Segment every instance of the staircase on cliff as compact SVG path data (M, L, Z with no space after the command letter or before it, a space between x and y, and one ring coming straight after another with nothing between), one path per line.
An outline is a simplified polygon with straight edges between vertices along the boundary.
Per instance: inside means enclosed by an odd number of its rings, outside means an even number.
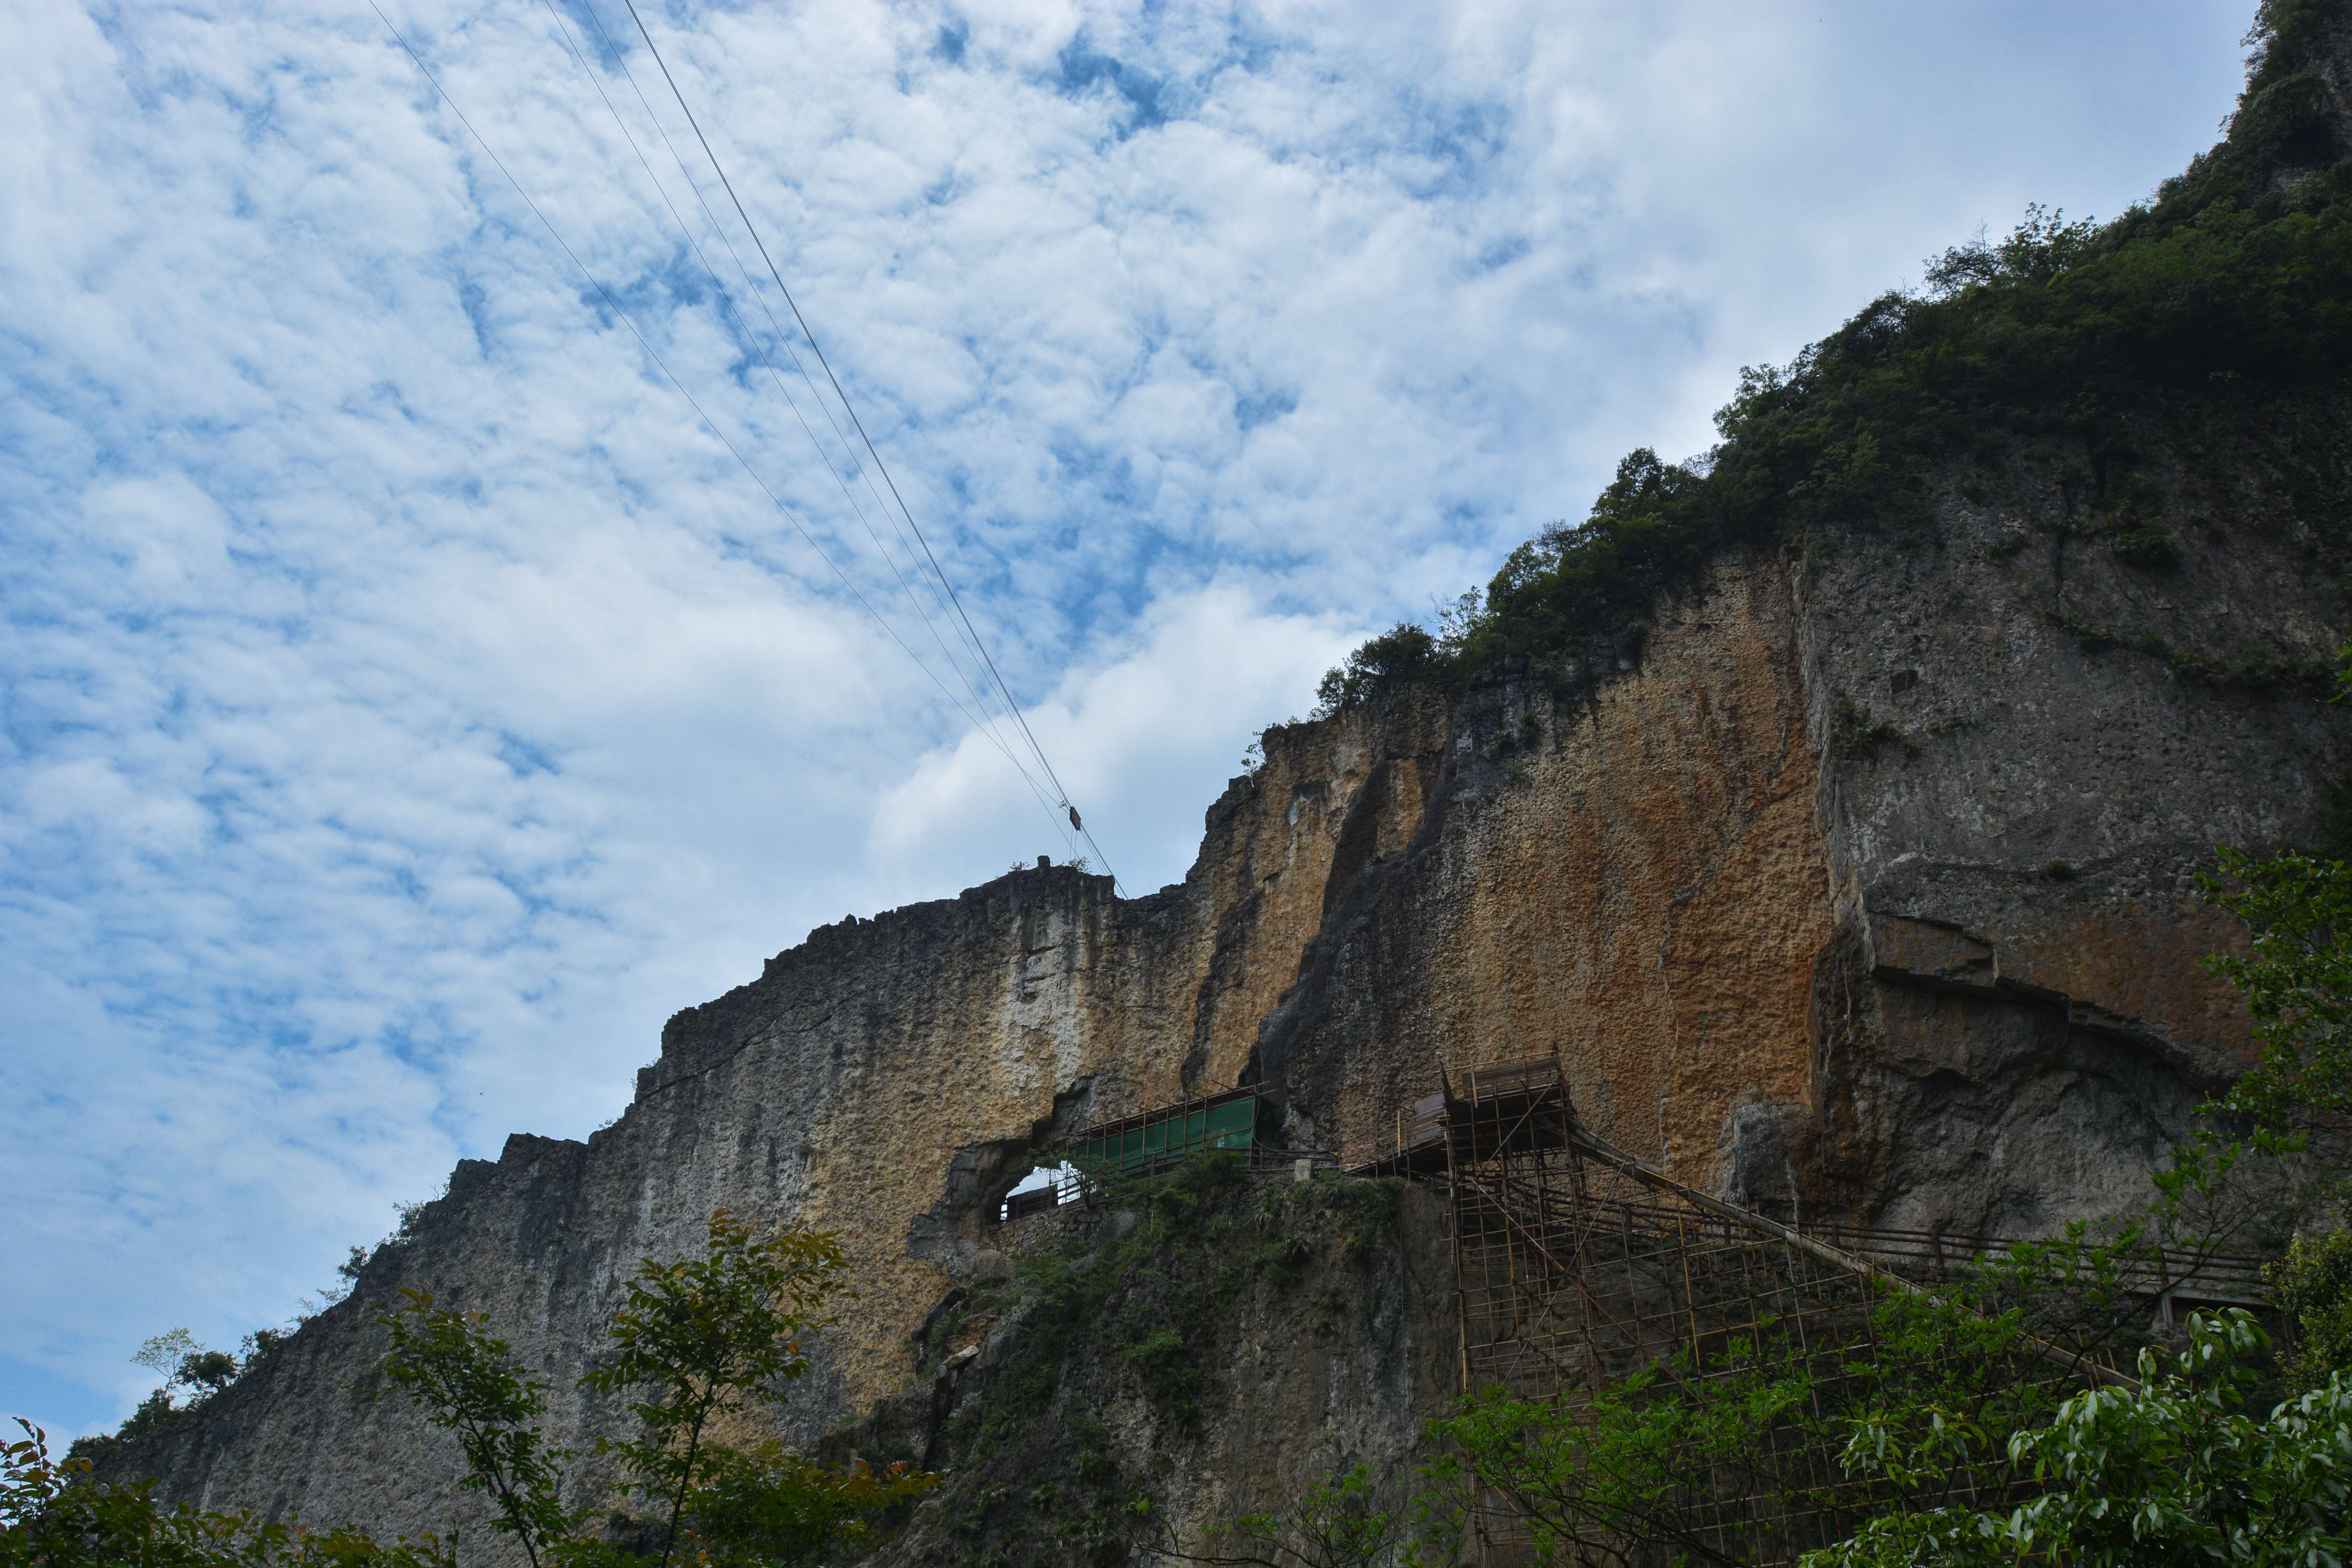
M1533 1563L1538 1533L1580 1561L1647 1562L1648 1549L1710 1561L1777 1565L1845 1537L1895 1500L1885 1479L1846 1472L1847 1410L1865 1407L1872 1384L1929 1377L2062 1389L2132 1381L2090 1351L2000 1332L2010 1348L1974 1366L1949 1366L1955 1341L1905 1331L1900 1304L1935 1299L2028 1243L2008 1238L1831 1224L1788 1225L1686 1186L1610 1144L1579 1121L1557 1058L1478 1067L1396 1112L1391 1127L1336 1154L1276 1147L1278 1115L1257 1087L1189 1099L1072 1132L1052 1147L1065 1162L1055 1184L1012 1196L998 1212L1008 1222L1081 1198L1090 1179L1152 1173L1207 1151L1241 1155L1256 1172L1307 1176L1335 1164L1354 1177L1401 1176L1443 1185L1447 1194L1459 1393L1541 1402L1591 1423L1668 1404L1696 1411L1780 1386L1806 1391L1727 1447L1695 1445L1674 1487L1633 1513L1580 1505L1556 1489L1488 1489L1471 1522L1483 1564ZM2111 1314L2142 1310L2168 1325L2179 1305L2262 1305L2260 1258L2156 1247L2133 1253L2103 1280ZM2011 1474L1958 1467L1936 1500L1954 1506L2008 1507L2019 1491Z
M1890 1501L1885 1481L1849 1474L1839 1462L1850 1428L1833 1415L1875 1379L1916 1375L1919 1341L1888 1342L1886 1304L2007 1254L2011 1240L1836 1226L1799 1229L1686 1187L1611 1146L1578 1123L1559 1062L1550 1058L1477 1068L1399 1113L1390 1137L1343 1153L1350 1173L1442 1178L1449 1190L1461 1392L1564 1404L1587 1419L1672 1401L1695 1409L1775 1386L1806 1388L1805 1397L1766 1420L1763 1439L1735 1452L1696 1447L1675 1488L1632 1513L1579 1507L1557 1489L1487 1493L1473 1523L1482 1562L1534 1562L1535 1521L1553 1541L1619 1563L1636 1542L1711 1561L1779 1564L1845 1537ZM2251 1303L2258 1300L2260 1259L2157 1248L2125 1269L2120 1292L2168 1316L2175 1301ZM2094 1357L2028 1338L2001 1376L2060 1385L2130 1381ZM1940 1501L1958 1506L2005 1506L2014 1479L1959 1468Z

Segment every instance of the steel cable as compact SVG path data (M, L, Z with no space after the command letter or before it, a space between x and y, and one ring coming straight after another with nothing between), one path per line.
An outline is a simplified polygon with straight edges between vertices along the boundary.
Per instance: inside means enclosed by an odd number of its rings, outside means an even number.
M874 620L965 716L999 745L1026 781L1028 774L1008 748L963 703L890 625L794 512L762 479L685 384L603 282L590 270L470 121L415 48L373 0L369 0L372 9L436 91L562 251L615 315L713 435Z

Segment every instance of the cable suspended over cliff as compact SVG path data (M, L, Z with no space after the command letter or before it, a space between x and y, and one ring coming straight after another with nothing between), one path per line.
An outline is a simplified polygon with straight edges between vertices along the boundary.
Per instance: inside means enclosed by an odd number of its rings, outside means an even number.
M625 0L633 21L819 366L866 458L858 467L867 490L912 560L961 647L978 660L978 679L950 645L792 395L758 335L751 330L646 154L551 4L547 6L568 49L588 78L681 229L728 319L761 363L803 429L971 701L961 699L900 634L696 398L604 282L595 277L374 0L370 1L380 20L573 265L713 435L874 620L1013 766L1073 848L1079 840L1120 893L1115 872L1076 807L846 393L635 5ZM593 2L583 6L730 256L795 370L845 447L849 437L775 316L667 131L663 129L597 9ZM996 722L992 696L1012 719L1020 747L1035 762L1034 773ZM879 472L889 500L874 489L873 473Z
M979 655L1023 737L1053 787L1074 831L1082 836L1108 874L1111 870L1057 777L1041 744L1036 740L915 517L905 502L894 479L777 268L775 263L641 17L633 0L624 0L631 17L759 252L778 291L786 303L897 507L948 598L965 638Z

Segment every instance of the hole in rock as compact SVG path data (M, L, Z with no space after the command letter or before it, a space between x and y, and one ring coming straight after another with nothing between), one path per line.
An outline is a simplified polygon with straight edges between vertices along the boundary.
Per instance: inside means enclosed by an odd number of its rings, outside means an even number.
M1079 1174L1075 1165L1065 1163L1051 1166L1036 1165L1012 1188L999 1206L998 1218L1002 1223L1076 1201L1079 1195Z

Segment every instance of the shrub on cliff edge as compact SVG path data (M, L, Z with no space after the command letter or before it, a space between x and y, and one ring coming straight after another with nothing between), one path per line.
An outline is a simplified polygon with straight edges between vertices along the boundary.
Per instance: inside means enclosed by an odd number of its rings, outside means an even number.
M2352 36L2352 0L2263 0L2253 27L2248 80L2224 141L2117 220L2098 227L2034 205L2007 239L1957 246L1927 262L1923 293L1887 292L1785 367L1743 369L1737 395L1716 416L1722 442L1702 460L1673 465L1645 447L1628 456L1581 523L1555 525L1513 551L1483 592L1466 595L1436 637L1408 623L1368 642L1322 682L1318 717L1350 710L1403 683L1453 686L1507 658L1550 668L1638 656L1660 593L1689 589L1719 553L1822 528L1906 527L1927 517L1933 476L1958 458L2010 442L2062 440L2091 454L2090 501L2118 508L2143 431L2189 427L2252 403L2342 386L2342 366L2352 362L2352 113L2319 67ZM2168 560L2169 542L2147 520L2118 516L2118 556L2154 571ZM2352 546L2352 522L2338 497L2312 520L2333 556Z

